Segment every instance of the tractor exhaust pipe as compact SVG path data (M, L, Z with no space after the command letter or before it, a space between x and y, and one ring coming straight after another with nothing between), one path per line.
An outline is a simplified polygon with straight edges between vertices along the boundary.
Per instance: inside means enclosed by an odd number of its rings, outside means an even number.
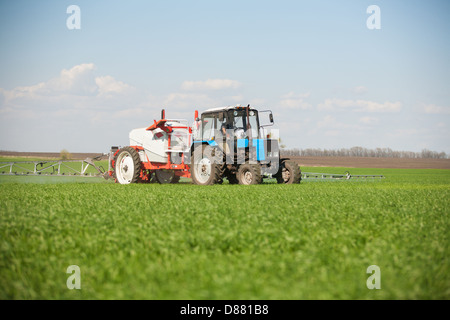
M247 135L249 142L249 147L253 146L252 145L252 133L250 121L249 114L250 104L248 104L248 106L246 108L247 126Z

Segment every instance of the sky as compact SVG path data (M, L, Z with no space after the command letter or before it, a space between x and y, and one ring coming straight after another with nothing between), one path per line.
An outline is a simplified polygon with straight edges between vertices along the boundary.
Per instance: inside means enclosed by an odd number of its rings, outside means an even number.
M125 146L129 144L128 133L135 128L146 127L159 117L163 107L168 118L181 118L193 121L194 111L239 104L274 112L275 128L287 148L307 148L338 149L356 146L417 152L426 149L450 154L450 43L447 36L450 30L450 1L382 0L311 1L217 0L152 1L48 0L37 1L0 1L0 150L47 152L109 152L110 146ZM370 5L379 6L379 15L367 10ZM79 6L79 16L67 9L72 5ZM379 29L368 28L368 21L378 23ZM78 21L80 29L70 27Z

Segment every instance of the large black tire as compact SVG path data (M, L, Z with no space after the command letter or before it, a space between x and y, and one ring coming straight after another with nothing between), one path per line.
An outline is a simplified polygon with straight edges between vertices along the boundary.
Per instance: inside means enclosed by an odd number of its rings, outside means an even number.
M180 176L175 175L175 171L171 170L156 170L155 173L155 178L158 183L163 184L171 183L172 184L178 183L180 179Z
M239 184L248 185L253 185L262 183L261 166L257 164L241 164L238 169L237 178L239 182Z
M218 183L222 179L219 160L220 155L215 153L221 152L216 148L214 148L208 145L200 145L195 148L194 153L191 158L191 162L190 171L192 180L194 184L201 185L212 185Z
M119 150L114 160L114 178L116 183L125 184L136 183L140 181L141 168L141 164L140 157L137 151L130 147L125 147Z
M292 161L283 161L280 165L279 171L275 177L276 178L278 183L281 184L294 184L300 183L301 179L301 171L299 165Z

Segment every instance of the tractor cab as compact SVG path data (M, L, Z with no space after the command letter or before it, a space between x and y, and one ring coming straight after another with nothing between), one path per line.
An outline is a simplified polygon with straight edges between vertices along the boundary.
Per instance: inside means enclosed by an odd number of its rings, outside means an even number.
M231 139L235 141L243 139L260 139L260 127L258 113L257 109L252 109L248 106L246 107L236 106L234 107L229 107L213 109L209 109L202 113L201 118L197 118L197 131L194 135L194 141L202 141L207 142L213 140L217 142L222 141L228 141Z
M195 120L193 128L193 143L191 149L191 176L195 184L210 184L221 183L225 177L230 183L253 184L261 183L263 177L275 177L282 183L300 182L299 169L291 164L292 175L283 177L281 173L285 168L284 160L279 157L278 139L271 139L269 135L264 134L265 127L273 125L273 116L270 110L259 111L253 108L239 106L209 109L203 112L200 118L195 111ZM259 123L261 114L269 115L263 124Z

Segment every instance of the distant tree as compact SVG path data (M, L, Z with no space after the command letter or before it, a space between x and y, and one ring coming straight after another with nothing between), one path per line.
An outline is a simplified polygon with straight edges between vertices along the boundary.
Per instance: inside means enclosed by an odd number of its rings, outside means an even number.
M60 154L60 158L63 160L68 160L72 159L72 155L71 154L68 150L64 149L62 150L61 150Z
M446 153L442 151L442 152L439 153L438 158L441 159L446 159L447 158L447 154Z
M287 149L280 139L280 143L281 153L286 156L299 156L322 157L340 156L341 157L366 157L389 158L417 158L440 159L449 159L450 155L447 155L444 151L440 152L432 151L424 148L421 152L403 151L395 151L389 148L384 148L368 149L363 147L357 146L348 149L344 148L338 149L312 149L314 148L300 149L296 148L292 149Z

